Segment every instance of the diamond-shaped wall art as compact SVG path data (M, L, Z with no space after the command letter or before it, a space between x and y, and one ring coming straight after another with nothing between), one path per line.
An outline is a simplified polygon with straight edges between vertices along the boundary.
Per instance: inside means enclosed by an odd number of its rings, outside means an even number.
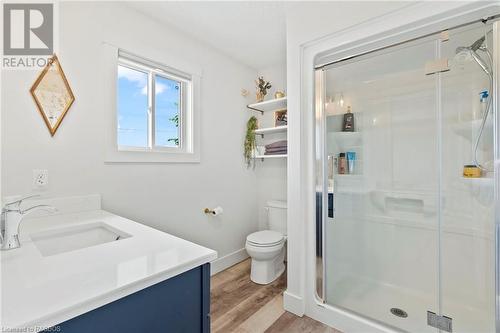
M54 136L64 117L73 103L75 98L58 59L54 54L46 66L42 71L31 88L30 92L52 136Z

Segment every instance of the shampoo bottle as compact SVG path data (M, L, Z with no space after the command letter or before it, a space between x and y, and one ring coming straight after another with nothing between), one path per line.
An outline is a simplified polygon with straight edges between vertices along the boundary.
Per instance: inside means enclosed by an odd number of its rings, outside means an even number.
M346 154L345 153L341 153L339 154L338 163L338 174L346 174L347 168Z
M354 132L354 116L352 112L351 113L351 108L352 107L348 106L347 111L348 112L344 114L343 120L343 124L342 131L345 132Z

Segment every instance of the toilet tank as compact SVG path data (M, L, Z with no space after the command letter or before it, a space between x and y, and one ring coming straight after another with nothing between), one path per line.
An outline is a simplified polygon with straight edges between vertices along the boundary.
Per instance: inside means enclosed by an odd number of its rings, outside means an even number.
M267 206L266 206L268 218L269 229L275 231L282 233L283 235L287 235L287 205L286 201L272 200L267 202Z

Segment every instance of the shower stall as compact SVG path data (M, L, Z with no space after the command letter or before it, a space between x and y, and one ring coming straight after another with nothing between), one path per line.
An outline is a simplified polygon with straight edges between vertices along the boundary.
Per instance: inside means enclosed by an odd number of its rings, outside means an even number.
M363 52L318 66L315 71L316 220L317 299L327 305L341 309L395 330L411 332L459 332L470 333L495 332L496 230L495 196L496 121L494 75L494 52L496 40L492 20L475 22L375 50ZM344 125L348 116L354 117L354 128Z

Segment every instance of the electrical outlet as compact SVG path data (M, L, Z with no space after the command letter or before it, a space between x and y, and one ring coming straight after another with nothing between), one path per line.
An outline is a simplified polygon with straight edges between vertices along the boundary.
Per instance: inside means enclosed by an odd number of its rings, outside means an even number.
M34 169L33 172L33 187L36 189L43 189L47 187L48 185L48 170L38 169Z

